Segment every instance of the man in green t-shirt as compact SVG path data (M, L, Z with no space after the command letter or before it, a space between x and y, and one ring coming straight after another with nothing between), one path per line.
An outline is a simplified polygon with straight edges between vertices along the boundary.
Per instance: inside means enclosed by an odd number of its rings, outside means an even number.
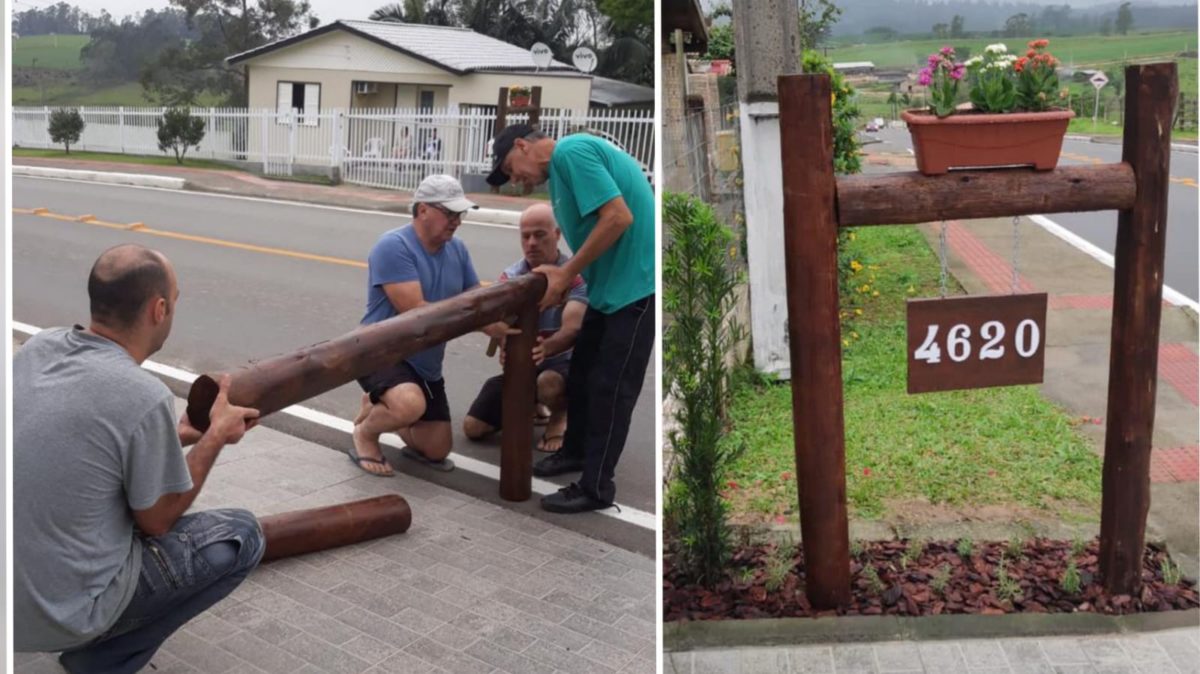
M546 275L548 283L540 308L563 304L573 279L581 274L589 287L589 306L576 342L568 377L568 427L562 449L534 465L534 475L545 477L581 471L580 480L541 500L544 510L569 513L609 508L615 497L614 471L628 433L631 416L642 386L655 338L655 203L652 189L637 161L604 138L582 133L554 140L533 126L521 124L507 127L493 140L494 166L487 182L497 187L511 181L528 187L548 182L555 218L574 256L562 266L542 265L532 271ZM652 447L653 438L644 439Z

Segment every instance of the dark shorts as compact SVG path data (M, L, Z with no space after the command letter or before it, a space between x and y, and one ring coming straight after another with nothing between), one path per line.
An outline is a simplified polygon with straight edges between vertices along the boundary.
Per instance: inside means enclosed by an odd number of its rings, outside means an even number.
M388 390L404 383L413 383L418 385L425 395L426 409L419 421L440 421L449 422L451 419L444 379L429 381L424 379L406 362L402 361L396 365L358 379L360 386L369 396L372 403L378 404L382 395Z
M502 427L502 409L503 375L497 375L487 380L469 409L468 415L477 419L497 429ZM537 368L537 376L546 371L553 371L559 373L565 384L570 365L570 359L565 359L552 362L545 362Z

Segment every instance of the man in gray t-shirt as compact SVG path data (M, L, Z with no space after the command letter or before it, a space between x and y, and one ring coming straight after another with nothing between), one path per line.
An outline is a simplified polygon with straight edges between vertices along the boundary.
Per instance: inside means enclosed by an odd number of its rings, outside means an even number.
M88 283L92 317L89 328L45 330L26 342L13 359L13 581L14 645L16 651L64 651L59 661L69 672L134 672L143 667L170 633L232 591L259 561L264 546L256 518L244 510L222 510L183 514L193 502L223 446L238 441L257 417L257 411L228 404L226 380L212 410L212 426L202 435L184 417L176 424L173 395L163 383L139 366L162 346L170 332L178 294L173 268L162 254L127 244L104 252L94 265ZM185 457L181 447L195 445Z

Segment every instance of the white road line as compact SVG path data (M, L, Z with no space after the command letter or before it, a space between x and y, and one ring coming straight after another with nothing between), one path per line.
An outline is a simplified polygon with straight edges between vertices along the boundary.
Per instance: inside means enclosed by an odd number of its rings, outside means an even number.
M344 433L351 433L354 427L351 421L299 405L294 405L283 409L282 413ZM627 506L620 506L620 510L610 509L596 512L598 514L653 531L657 528L657 517L652 513ZM499 481L499 466L452 452L456 470L460 469L495 481ZM176 367L148 360L141 366L149 371L190 385L199 375ZM561 488L556 483L534 477L532 481L532 491L539 496L557 492ZM13 330L31 336L35 335L44 329L14 320L11 324ZM404 443L388 437L381 437L381 443L400 449L405 447Z
M250 201L271 204L311 208L376 216L383 216L409 219L411 216L401 213L327 205L315 203L226 194L211 192L171 189L154 187L100 183L72 179L29 176L13 176L14 180L19 179L91 184L117 188L166 192L178 195L219 198ZM518 226L512 225L463 220L462 223L476 226L518 230Z
M1111 268L1115 267L1114 256L1043 215L1030 215L1030 219L1053 235L1059 238ZM1190 308L1194 311L1200 312L1200 303L1187 297L1178 291L1164 284L1163 289L1163 299L1173 304Z

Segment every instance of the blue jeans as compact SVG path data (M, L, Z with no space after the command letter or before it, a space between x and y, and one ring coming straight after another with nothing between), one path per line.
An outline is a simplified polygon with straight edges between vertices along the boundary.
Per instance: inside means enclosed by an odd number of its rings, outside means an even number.
M257 519L248 511L237 509L220 509L183 515L168 533L159 537L140 537L142 564L134 598L114 625L103 635L82 647L63 653L58 660L71 674L98 673L134 673L146 666L159 647L179 628L232 592L258 563L264 551L264 539Z

